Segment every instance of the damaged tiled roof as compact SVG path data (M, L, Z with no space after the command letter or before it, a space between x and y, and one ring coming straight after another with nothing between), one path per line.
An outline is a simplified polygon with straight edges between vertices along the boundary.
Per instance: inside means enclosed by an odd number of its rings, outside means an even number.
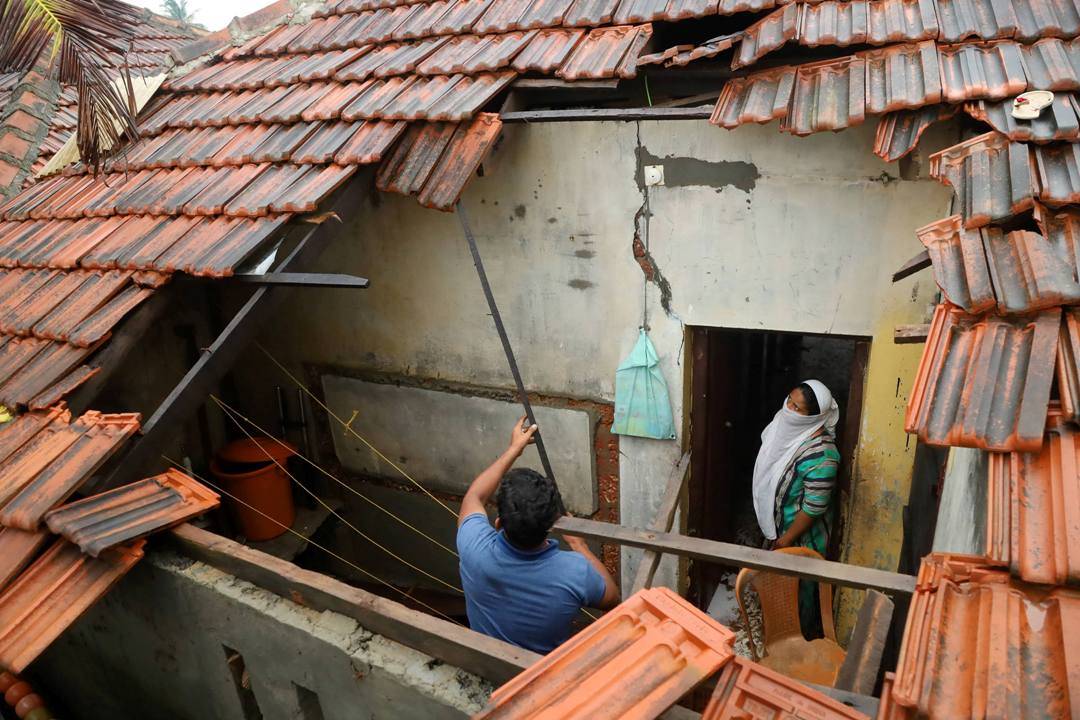
M1080 678L1075 671L1080 665L1080 642L1071 631L1080 615L1080 591L1033 586L1011 578L1008 573L986 568L978 558L932 555L924 559L910 608L895 678L879 718L928 717L1072 717L1080 707Z
M171 469L165 473L74 502L52 511L45 518L50 530L79 546L82 551L96 558L105 550L175 525L197 516L219 504L219 496L181 472Z
M673 592L663 587L640 591L496 691L476 720L487 720L538 717L600 720L605 719L644 720L655 717L733 657L734 633L715 622Z
M17 577L49 539L49 534L43 531L31 532L10 528L0 528L0 591L7 587L10 582Z
M1062 310L1054 308L1031 315L1005 318L993 315L971 316L945 302L936 310L920 366L911 391L904 427L928 444L972 447L1005 452L1018 450L1037 451L1041 446L1054 375Z
M91 558L65 540L57 540L52 546L0 594L0 666L14 673L21 672L84 611L106 593L143 556L142 541L116 548L99 558Z

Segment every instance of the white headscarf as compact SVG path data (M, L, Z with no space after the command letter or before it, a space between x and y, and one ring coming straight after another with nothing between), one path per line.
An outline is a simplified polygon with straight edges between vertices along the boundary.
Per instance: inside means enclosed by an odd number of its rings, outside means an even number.
M788 408L786 400L771 422L762 433L762 445L756 460L753 477L753 495L755 511L761 530L767 539L772 540L777 536L774 517L777 488L796 452L804 442L824 427L833 435L839 416L839 408L826 386L817 380L808 380L804 383L809 385L815 394L821 412L816 415L804 416Z

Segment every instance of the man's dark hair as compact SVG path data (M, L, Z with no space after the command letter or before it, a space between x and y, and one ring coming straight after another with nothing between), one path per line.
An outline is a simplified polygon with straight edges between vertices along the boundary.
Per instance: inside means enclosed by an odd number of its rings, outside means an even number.
M535 470L524 468L514 468L503 477L496 494L496 503L502 527L511 543L516 547L527 550L537 547L545 540L550 529L565 511L559 491L555 483Z

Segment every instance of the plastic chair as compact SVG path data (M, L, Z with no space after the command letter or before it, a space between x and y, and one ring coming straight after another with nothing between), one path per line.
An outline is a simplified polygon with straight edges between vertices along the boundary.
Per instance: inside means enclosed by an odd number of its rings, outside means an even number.
M825 637L808 641L803 636L799 614L799 577L743 568L737 576L735 590L743 623L751 637L750 646L755 661L793 678L828 686L832 686L847 653L837 644L832 609L832 585L818 582L822 627ZM745 605L744 594L747 585L752 586L759 598L762 611L764 657L759 657ZM823 559L820 554L807 547L780 548L773 552Z

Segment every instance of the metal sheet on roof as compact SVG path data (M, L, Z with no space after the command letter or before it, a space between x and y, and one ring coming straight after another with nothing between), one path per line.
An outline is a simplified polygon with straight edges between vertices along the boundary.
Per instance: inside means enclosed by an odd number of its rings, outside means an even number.
M1055 370L1061 315L1059 308L1021 317L972 316L946 303L937 308L908 403L904 428L927 444L972 447L1003 452L1040 450L1043 440L1043 433Z

